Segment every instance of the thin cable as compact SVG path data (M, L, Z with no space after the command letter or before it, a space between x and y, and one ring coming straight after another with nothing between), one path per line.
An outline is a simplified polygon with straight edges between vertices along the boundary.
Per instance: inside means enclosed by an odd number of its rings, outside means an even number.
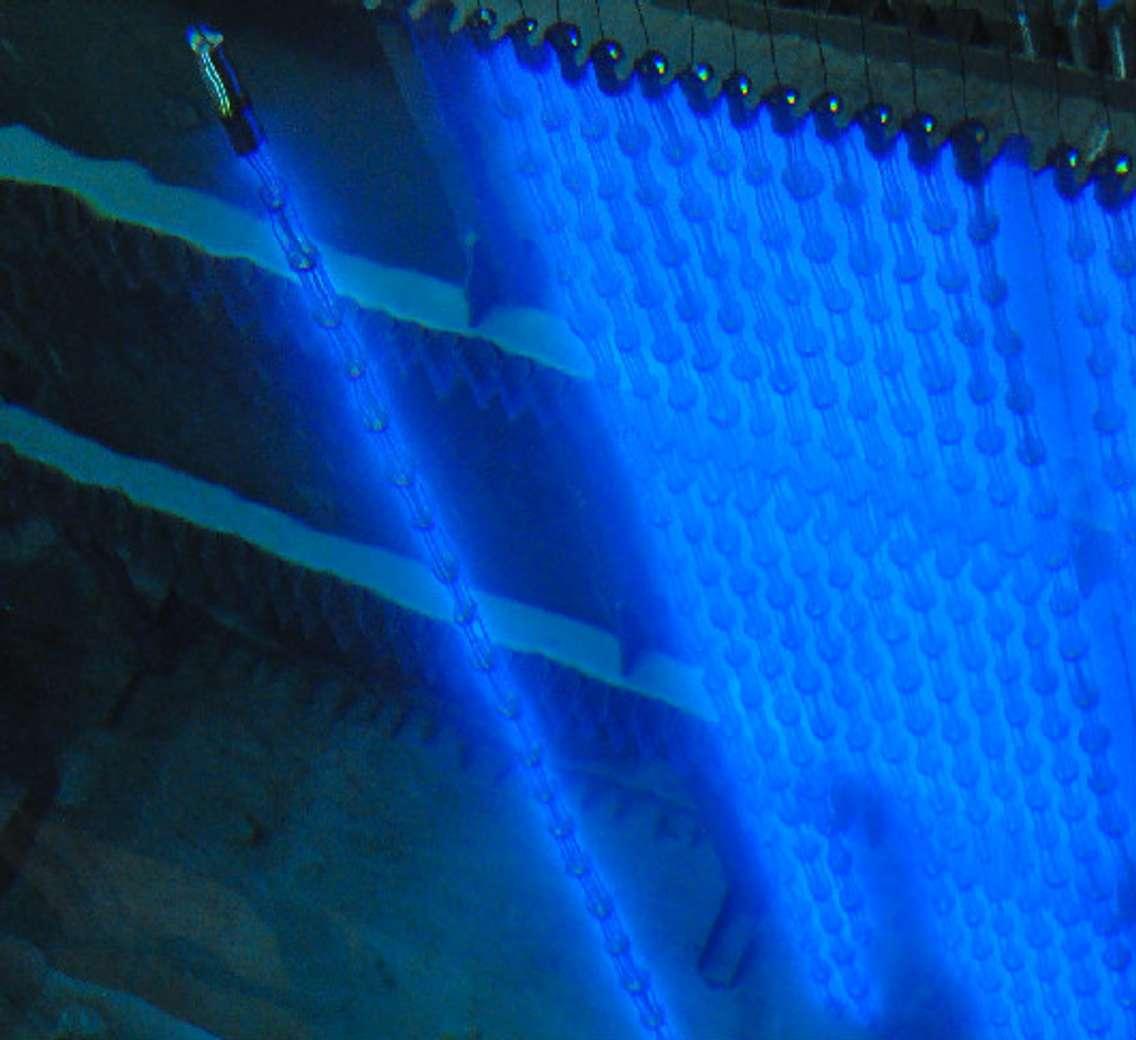
M636 8L642 31L644 36L645 46L644 48L645 52L652 52L651 40L641 2L641 0L635 0Z
M1063 113L1064 101L1061 83L1060 66L1057 47L1055 44L1051 46L1055 96L1057 109L1058 138L1062 143L1067 140L1063 125ZM1057 26L1057 21L1054 0L1045 0L1046 16L1052 32Z
M859 14L861 33L861 46L869 105L875 106L875 96L872 81L870 63L867 46L867 29L865 9L867 0L860 0L859 9Z
M601 0L595 0L595 7L599 37L602 40L606 40L607 36L604 28L601 7Z
M775 45L769 0L763 0L763 4L771 59L775 81L779 90L782 86L782 83L779 71Z
M912 28L914 5L908 10L905 22L909 56L909 63L911 75L912 107L912 114L919 112L920 108L918 101L916 64L915 53L915 35Z
M730 29L733 57L733 73L739 73L739 58L736 28L733 17L731 0L724 0L726 16L726 22Z
M1107 76L1103 74L1103 68L1094 70L1097 74L1097 78L1100 85L1100 100L1104 111L1108 142L1113 142L1113 128L1111 110L1107 94ZM1094 37L1098 40L1102 39L1100 23L1100 7L1098 3L1091 4ZM1098 61L1103 64L1104 58L1098 53Z
M962 27L960 17L959 0L954 0L955 29L956 43L959 59L961 83L961 95L964 120L970 121L967 87L967 73L965 55L961 31Z
M1014 83L1013 60L1013 52L1011 44L1011 34L1007 34L1006 44L1007 79L1011 105L1019 136L1026 137L1019 107L1017 101ZM1007 24L1017 24L1011 12L1011 0L1004 0L1004 12Z
M813 9L813 23L815 40L817 45L819 63L821 67L825 94L830 93L829 76L826 57L823 45L820 28L820 6L821 0L814 0Z
M692 6L692 0L686 0L686 6L688 18L690 25L690 49L689 64L692 71L695 65L695 21Z

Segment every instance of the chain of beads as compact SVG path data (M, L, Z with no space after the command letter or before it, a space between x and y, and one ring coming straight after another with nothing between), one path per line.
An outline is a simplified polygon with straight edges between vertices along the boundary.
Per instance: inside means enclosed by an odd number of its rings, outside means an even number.
M544 812L550 834L558 846L566 872L580 886L587 911L601 929L604 948L614 966L622 990L634 1004L644 1031L661 1040L671 1036L665 1011L635 955L608 888L582 846L571 815L550 774L544 752L544 744L525 709L525 698L503 657L497 653L480 612L475 593L465 577L456 552L439 521L431 495L393 418L388 396L349 321L313 243L306 236L276 168L263 147L246 157L261 183L260 195L279 245L307 295L314 320L324 330L347 379L355 407L380 456L384 480L393 488L437 582L448 592L453 608L452 621L463 637L469 661L492 704L509 728L535 798Z

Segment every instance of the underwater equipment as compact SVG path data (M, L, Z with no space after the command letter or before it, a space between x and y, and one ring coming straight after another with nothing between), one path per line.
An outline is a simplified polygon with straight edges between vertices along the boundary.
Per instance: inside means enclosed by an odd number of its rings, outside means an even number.
M282 251L309 300L313 318L324 331L347 377L353 403L380 458L384 480L395 490L408 523L418 539L436 581L446 589L453 606L452 620L465 642L472 679L500 715L561 854L566 871L581 888L588 913L600 925L605 950L614 967L622 989L633 1004L645 1032L662 1040L673 1035L664 1009L645 970L639 965L609 890L577 836L575 823L549 771L540 734L526 709L526 699L505 658L497 652L479 609L478 598L465 576L457 554L439 520L433 493L427 487L396 421L392 421L393 405L351 324L314 245L304 231L284 183L265 148L265 138L253 114L252 105L224 51L222 33L192 25L186 35L215 112L227 132L234 152L249 164L260 181L260 197Z
M222 48L223 38L219 32L192 26L187 35L188 42L198 59L200 76L209 93L213 108L228 133L235 153L243 158L255 152L263 141L263 136L253 114L251 101L242 88L234 70Z
M1112 532L1082 546L1081 582L1089 589L1108 543L1126 537L1131 451L1118 402L1122 323L1101 292L1110 271L1132 278L1130 213L1117 206L1066 205L1061 178L1034 177L1018 153L986 167L989 128L973 120L950 127L950 151L930 147L937 114L897 133L895 110L876 104L844 132L814 132L797 91L786 88L747 108L736 95L698 109L652 65L613 99L599 68L574 68L573 44L516 30L495 46L467 38L447 56L482 70L480 88L452 102L469 104L503 176L515 176L534 213L559 215L544 244L563 272L564 307L593 358L597 391L649 507L659 570L671 576L674 605L696 644L741 819L799 977L815 1002L853 1026L898 1036L1131 1037L1132 954L1114 905L1129 828L1114 750L1130 730L1123 651L1113 650L1106 591L1086 603L1067 547L1071 480L1060 472L1060 448L1077 453L1078 475ZM1047 239L1055 221L1078 267L1046 287ZM1074 349L1087 364L1097 386L1077 378Z

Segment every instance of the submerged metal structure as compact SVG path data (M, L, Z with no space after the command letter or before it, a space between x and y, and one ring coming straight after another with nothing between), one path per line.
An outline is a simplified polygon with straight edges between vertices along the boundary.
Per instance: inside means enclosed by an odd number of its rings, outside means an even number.
M1020 138L1034 167L1068 163L1074 150L1074 176L1080 181L1107 152L1130 153L1134 141L1131 22L1124 4L999 3L855 2L752 0L640 0L624 3L584 0L508 0L495 4L418 1L410 6L415 16L437 8L447 12L452 30L474 23L494 38L520 22L539 40L562 41L576 63L598 59L618 82L661 58L651 73L663 84L697 69L706 95L744 88L748 107L789 90L799 96L798 115L838 99L837 124L889 114L881 135L916 127L932 149L940 147L956 129L977 121L985 132L975 145L986 163L1013 137Z

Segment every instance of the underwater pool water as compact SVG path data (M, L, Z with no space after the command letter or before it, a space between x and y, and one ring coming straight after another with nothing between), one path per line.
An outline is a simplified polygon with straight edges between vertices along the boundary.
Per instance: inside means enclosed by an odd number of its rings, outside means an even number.
M1079 189L1075 151L1036 174L1019 140L983 169L983 127L966 123L944 151L930 151L931 115L899 130L883 105L848 122L838 95L808 100L785 88L757 103L750 83L697 67L672 82L661 54L620 83L617 44L579 61L568 29L537 45L521 26L502 39L477 20L459 34L407 22L416 68L403 102L437 107L421 132L447 134L449 206L472 222L465 286L313 244L299 213L325 188L293 176L287 146L274 159L211 32L189 36L213 108L253 171L225 166L248 208L150 177L139 165L82 158L20 126L0 128L0 176L81 196L96 215L43 192L43 223L69 232L14 254L88 249L96 272L44 265L93 282L84 306L125 311L107 334L116 365L162 366L203 399L134 435L113 422L67 431L66 387L112 410L93 335L46 319L29 355L49 353L60 378L28 407L0 406L0 439L20 457L15 484L35 465L67 475L48 493L175 564L138 673L111 714L75 741L111 772L106 803L84 809L70 792L30 846L26 886L1 904L0 998L49 963L59 992L119 1006L130 991L223 1035L259 1035L278 1013L298 1035L355 1038L383 1029L486 1032L524 1021L539 1036L944 1038L1127 1039L1136 1034L1136 875L1130 831L1136 776L1134 465L1128 415L1136 384L1136 238L1120 152ZM491 758L507 745L529 802L429 738L430 754L396 743L412 708L397 708L388 741L378 718L400 681L480 704L469 743ZM382 669L349 695L319 667L271 665L273 637L347 656L354 638L372 641ZM591 769L597 787L695 823L681 846L617 810L605 823L576 789ZM246 464L278 449L343 479L245 497ZM164 438L163 425L210 422L200 377L244 406L199 439ZM170 298L208 266L203 252L261 270L226 273L184 309ZM115 543L109 572L150 595L138 545ZM56 585L21 576L0 598L6 626L21 595L48 604ZM312 321L285 312L263 271L300 284ZM191 626L221 678L164 644ZM265 106L267 139L304 96L309 80ZM69 553L43 521L25 525L45 556ZM218 588L216 615L174 609ZM366 113L350 114L342 138L373 132ZM135 972L97 974L124 948ZM688 782L677 798L651 784L662 774ZM230 437L228 461L194 457ZM146 306L203 322L184 331ZM240 277L255 287L241 298L218 284ZM188 127L188 149L220 130ZM258 94L234 33L232 56Z
M721 99L697 112L680 86L652 90L650 72L615 90L600 58L580 64L518 34L502 43L421 36L421 50L462 133L508 190L514 219L533 229L556 276L557 306L591 355L602 436L619 446L643 515L596 518L651 546L682 641L717 712L721 754L796 968L819 1004L864 1027L883 1022L930 973L938 979L935 1035L1118 1038L1133 1032L1131 804L1136 707L1128 658L1136 572L1133 453L1126 415L1136 384L1136 256L1130 207L1107 191L1072 190L1067 168L1036 175L1011 148L986 172L975 161L982 128L964 126L953 151L922 152L918 132L893 137L884 108L843 132L834 125L839 99L802 119L791 91L759 107Z

